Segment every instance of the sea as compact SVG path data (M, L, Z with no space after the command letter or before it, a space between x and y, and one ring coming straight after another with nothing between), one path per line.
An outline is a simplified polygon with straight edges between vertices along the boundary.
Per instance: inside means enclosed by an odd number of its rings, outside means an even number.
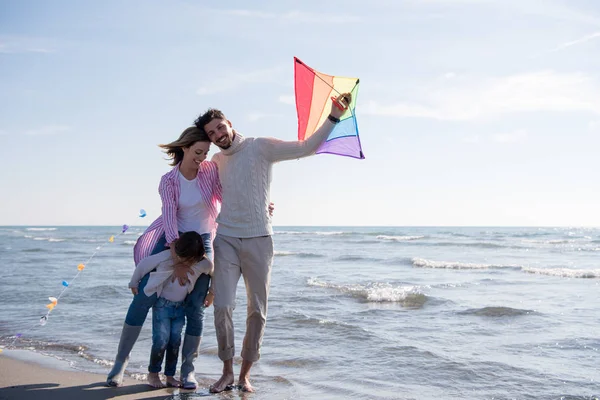
M272 272L268 316L261 357L252 370L252 381L257 391L250 399L538 399L591 400L600 398L600 228L550 227L302 227L275 227L275 256ZM124 318L132 296L127 286L134 268L131 249L145 227L131 227L123 234L122 227L0 226L0 345L5 354L30 353L61 361L73 368L106 375L114 359ZM212 308L207 308L201 353L195 364L200 384L197 397L208 395L207 386L220 376ZM126 380L145 380L151 342L151 318L148 318L130 359ZM240 279L234 316L237 350L234 367L237 375L246 314L246 289ZM247 398L235 390L213 397L230 399ZM51 298L57 298L56 306L50 311Z

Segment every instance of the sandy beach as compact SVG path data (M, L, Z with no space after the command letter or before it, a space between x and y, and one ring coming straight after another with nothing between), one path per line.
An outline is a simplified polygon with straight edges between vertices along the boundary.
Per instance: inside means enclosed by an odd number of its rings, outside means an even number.
M196 392L174 388L158 389L153 389L141 381L136 381L130 378L125 380L124 385L118 388L107 387L104 382L106 376L97 374L78 371L68 367L65 363L55 361L56 367L45 363L53 360L47 360L42 364L28 360L11 357L11 352L5 350L0 356L0 400L19 399L19 400L36 399L52 400L81 399L91 400L110 399L128 400L133 399L165 399L209 396L206 389L201 388ZM48 357L37 355L30 359L48 359Z

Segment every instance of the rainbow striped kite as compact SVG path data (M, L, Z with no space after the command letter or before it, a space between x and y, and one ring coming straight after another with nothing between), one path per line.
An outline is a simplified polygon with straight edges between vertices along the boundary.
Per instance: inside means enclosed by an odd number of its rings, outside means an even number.
M336 97L343 93L350 92L352 96L352 101L349 107L324 143L318 148L317 153L326 153L346 156L360 159L364 159L358 131L355 109L359 83L359 79L333 76L327 75L314 70L295 57L295 65L294 69L295 77L295 94L298 119L298 140L304 140L311 136L321 125L329 114L332 102L332 97Z

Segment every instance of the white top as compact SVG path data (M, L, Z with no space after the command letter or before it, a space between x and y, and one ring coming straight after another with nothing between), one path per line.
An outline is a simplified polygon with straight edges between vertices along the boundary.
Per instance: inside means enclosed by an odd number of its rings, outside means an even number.
M210 221L210 215L205 201L200 190L196 176L191 180L186 179L179 171L180 193L177 214L177 227L180 232L194 231L200 234L211 232L214 229Z
M164 298L167 300L175 302L179 302L183 301L188 293L188 285L183 285L185 286L180 285L177 278L173 283L171 279L169 279L163 284L163 288L160 297Z
M236 132L232 145L227 149L223 149L214 155L212 159L218 167L223 199L220 213L216 221L218 225L216 233L227 236L241 238L247 238L265 236L273 234L268 208L270 200L270 187L272 175L272 165L280 161L297 159L314 154L332 131L335 125L327 119L320 128L305 141L283 141L273 138L262 137L256 138L246 138Z
M150 276L144 289L144 293L149 296L156 292L158 297L163 297L163 289L167 286L167 282L173 277L174 268L173 267L174 262L168 249L159 253L152 255L141 260L136 267L132 275L129 285L130 288L137 288L141 279L150 271ZM212 276L213 272L213 265L211 261L205 257L200 261L192 266L193 274L188 273L189 282L183 287L189 293L191 293L198 278L202 273ZM181 301L179 300L173 300L166 298L172 301Z

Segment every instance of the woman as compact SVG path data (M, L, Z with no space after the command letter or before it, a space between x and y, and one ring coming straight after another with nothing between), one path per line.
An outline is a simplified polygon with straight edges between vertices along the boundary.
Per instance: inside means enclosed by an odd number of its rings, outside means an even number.
M202 236L207 256L212 259L212 242L216 228L215 220L218 213L218 206L221 200L221 191L216 164L205 161L210 147L210 141L205 133L193 126L185 130L175 142L160 146L172 160L173 169L162 177L159 187L162 204L162 215L150 225L143 235L139 238L134 248L134 260L136 265L144 258L162 251L169 247L174 260L178 260L174 250L180 232L195 231ZM187 322L182 352L181 381L184 389L195 389L198 384L194 375L194 361L198 354L203 329L204 309L212 304L212 295L209 291L210 276L203 273L196 281L194 288L185 301L185 311ZM123 374L132 348L138 337L149 310L157 300L156 293L149 297L143 291L149 277L147 273L140 282L138 293L134 296L125 320L114 365L107 377L107 385L118 386L122 384ZM175 268L175 275L183 284L187 278L187 268Z

